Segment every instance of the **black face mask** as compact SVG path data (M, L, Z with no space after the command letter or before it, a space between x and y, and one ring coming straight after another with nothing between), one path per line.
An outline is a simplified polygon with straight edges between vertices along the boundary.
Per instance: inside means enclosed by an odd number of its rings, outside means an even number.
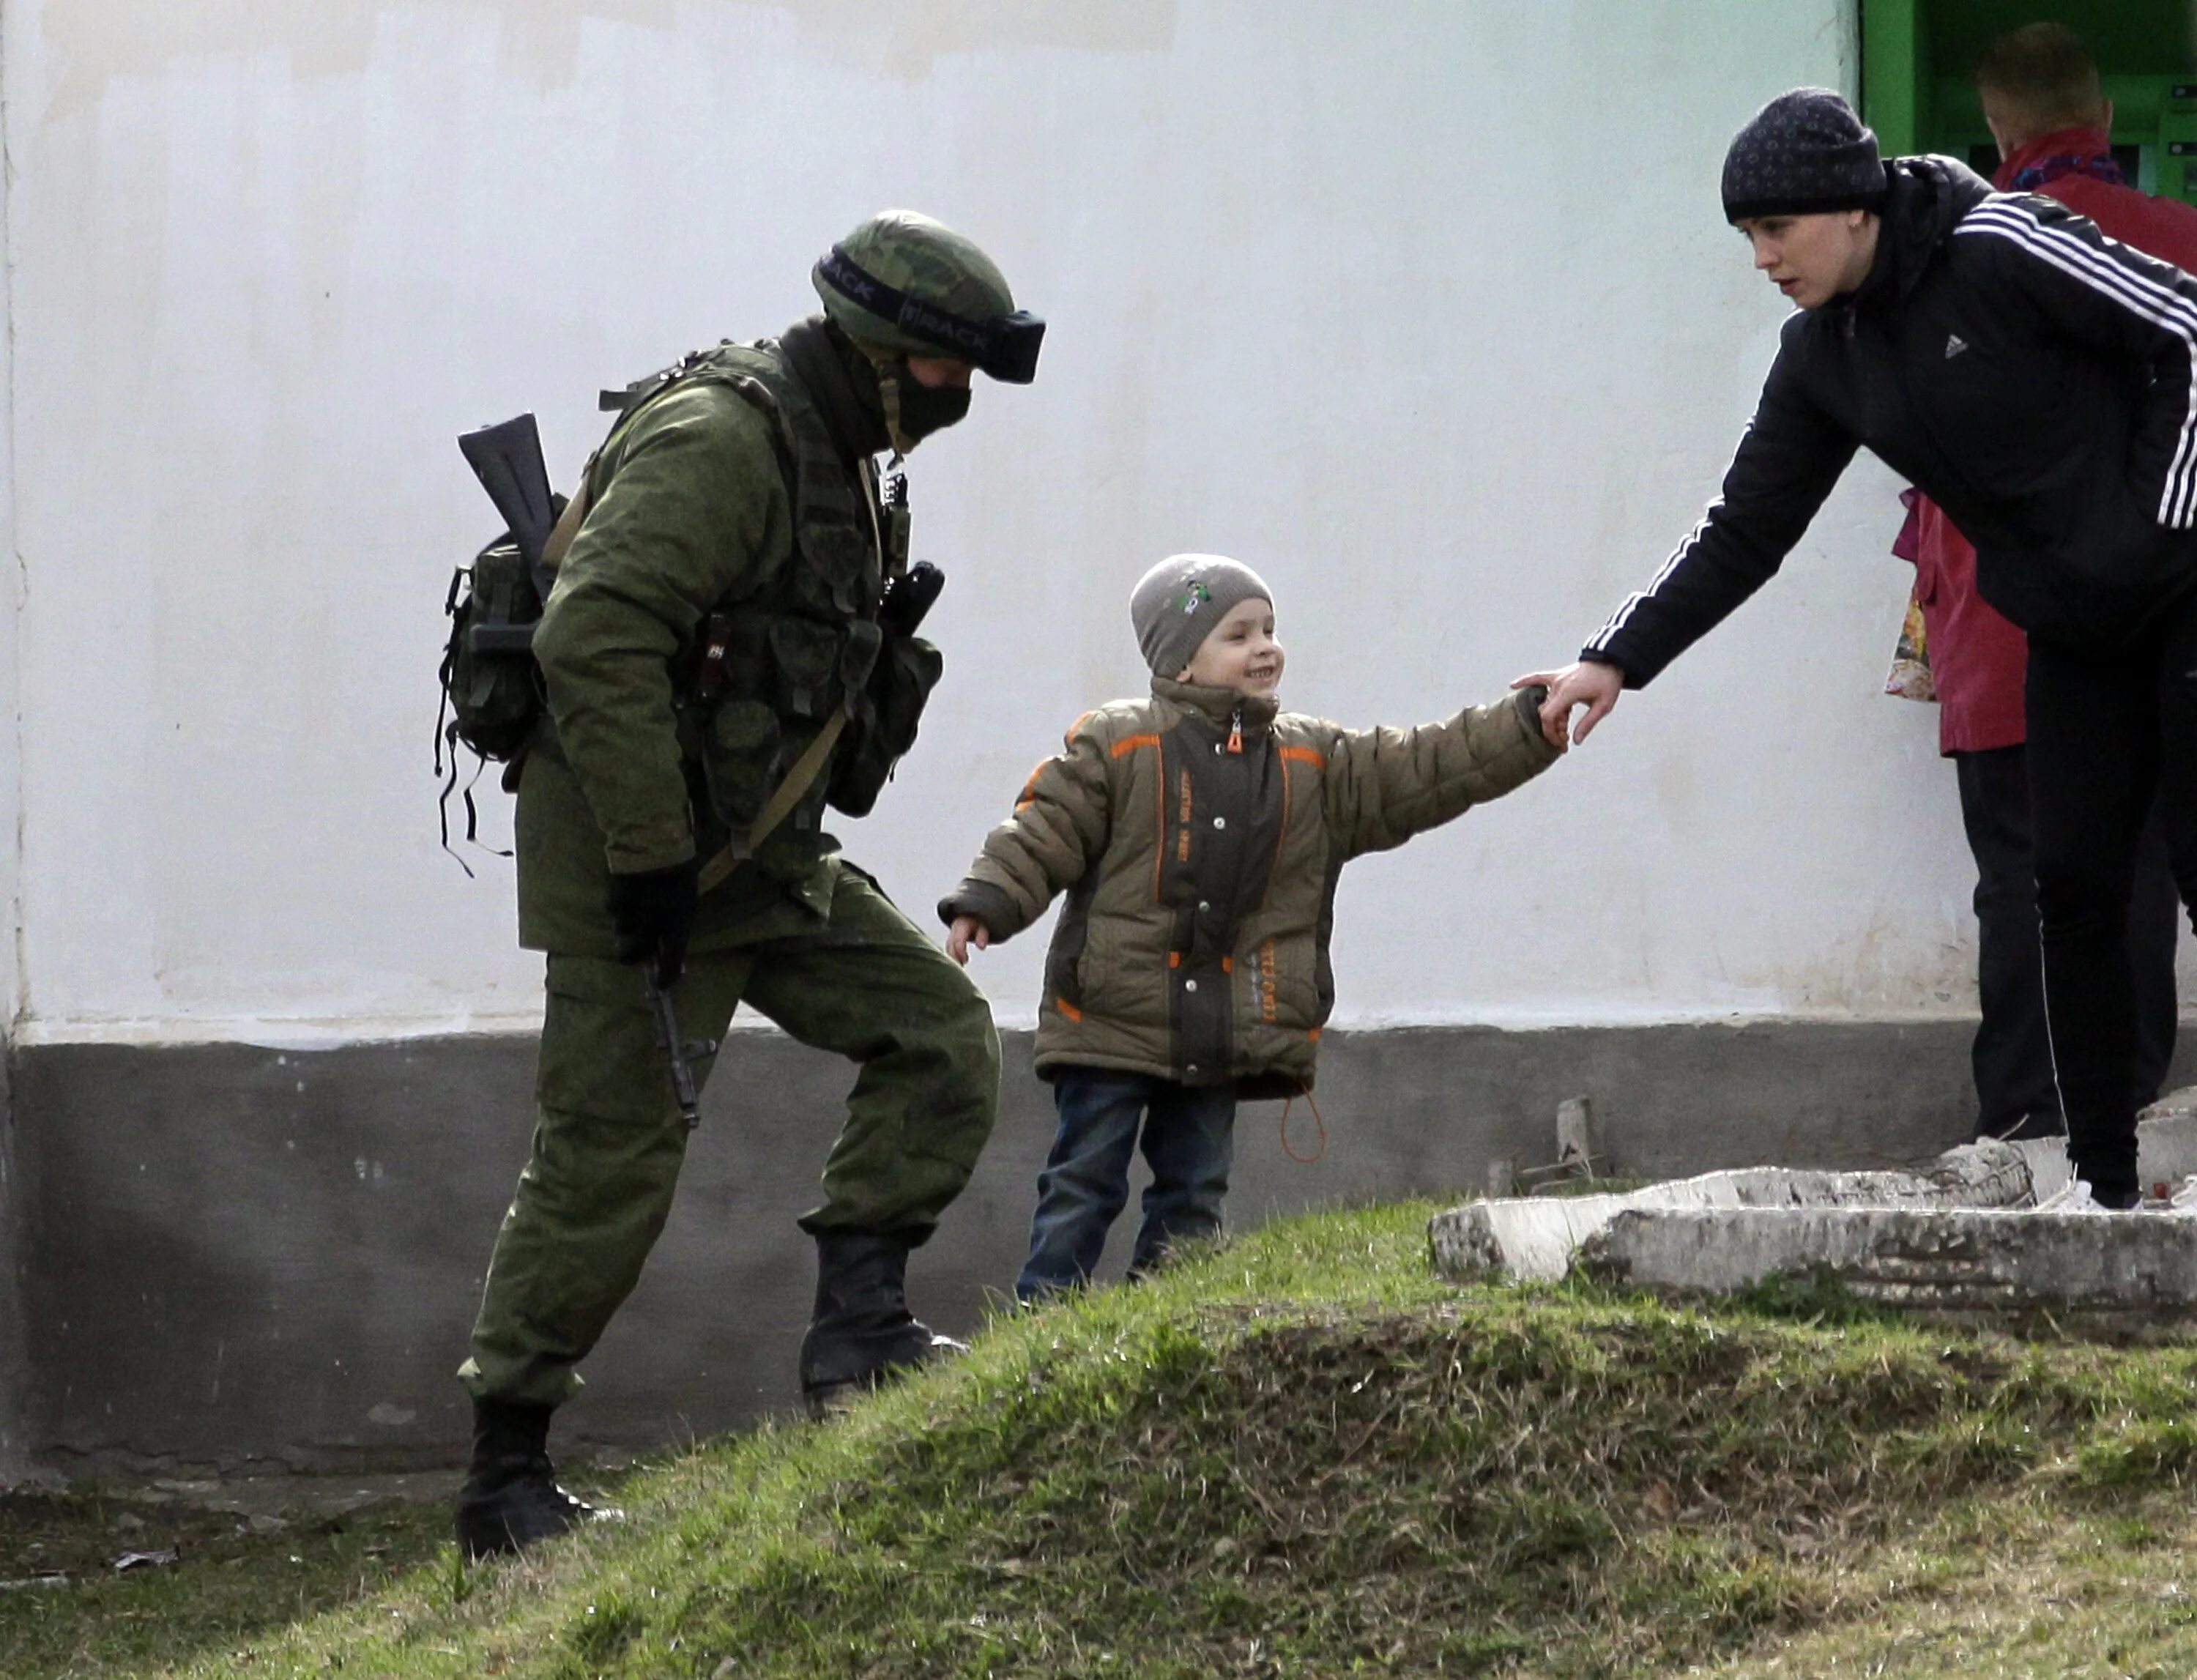
M903 358L884 371L881 382L890 381L894 389L886 402L888 417L894 420L895 442L904 452L930 434L956 424L968 414L972 394L967 386L927 386L916 379Z

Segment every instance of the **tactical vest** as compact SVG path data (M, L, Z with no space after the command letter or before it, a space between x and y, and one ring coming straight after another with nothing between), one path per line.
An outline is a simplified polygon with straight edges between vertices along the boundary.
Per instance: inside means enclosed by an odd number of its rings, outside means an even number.
M610 455L635 415L669 391L702 382L725 385L769 419L792 512L794 553L789 564L719 604L699 629L694 655L677 684L681 744L707 794L696 801L705 853L728 843L735 849L806 750L838 713L847 718L828 761L760 849L766 867L776 853L796 868L810 855L826 802L857 815L867 813L897 756L913 741L915 719L942 664L935 649L913 637L888 639L875 621L887 579L907 571L909 520L901 480L889 500L879 500L867 469L849 472L814 403L771 339L751 345L725 343L639 383L626 394L626 413L603 448ZM591 464L588 489L598 495L616 470L599 480Z

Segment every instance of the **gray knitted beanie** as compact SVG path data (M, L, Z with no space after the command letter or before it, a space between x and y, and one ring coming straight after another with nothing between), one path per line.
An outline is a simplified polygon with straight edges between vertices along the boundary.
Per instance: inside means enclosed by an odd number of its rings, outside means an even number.
M1887 180L1874 132L1863 125L1841 95L1826 89L1804 88L1788 91L1769 102L1733 139L1723 166L1721 190L1727 220L1736 223L1742 218L1881 207L1887 194Z
M1239 602L1254 597L1272 602L1272 592L1255 571L1234 560L1213 554L1187 553L1171 556L1150 570L1135 586L1129 607L1143 656L1156 676L1174 680L1184 670L1213 629Z

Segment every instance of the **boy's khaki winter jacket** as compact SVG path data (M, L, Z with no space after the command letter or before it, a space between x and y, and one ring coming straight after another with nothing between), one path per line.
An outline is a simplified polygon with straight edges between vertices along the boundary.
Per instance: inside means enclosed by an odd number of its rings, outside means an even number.
M1341 866L1358 854L1388 849L1527 781L1556 756L1539 728L1532 690L1422 727L1350 730L1233 692L1157 680L1149 700L1114 702L1077 721L1062 753L1040 764L1008 820L992 832L966 878L939 907L942 920L972 915L999 941L1035 923L1057 893L1069 894L1049 951L1037 1046L1038 1072L1075 1064L1148 1073L1199 1086L1233 1083L1245 1097L1283 1096L1312 1086L1317 1042L1334 1001L1328 948Z

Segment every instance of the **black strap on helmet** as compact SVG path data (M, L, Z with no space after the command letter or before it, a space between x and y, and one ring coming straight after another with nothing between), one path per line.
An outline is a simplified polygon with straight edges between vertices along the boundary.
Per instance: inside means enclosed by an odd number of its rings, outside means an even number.
M1027 384L1033 382L1046 324L1041 318L1023 310L980 322L941 309L884 283L856 264L837 243L820 264L820 276L850 301L948 354L968 361L992 378L1006 383Z

